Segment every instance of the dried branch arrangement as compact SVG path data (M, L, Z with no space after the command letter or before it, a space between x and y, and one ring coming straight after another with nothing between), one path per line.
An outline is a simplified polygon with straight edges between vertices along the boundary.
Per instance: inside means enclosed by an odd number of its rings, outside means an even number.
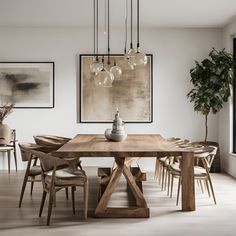
M4 119L11 113L13 108L14 108L14 104L13 103L9 104L8 103L6 104L1 107L0 108L0 124L2 124Z

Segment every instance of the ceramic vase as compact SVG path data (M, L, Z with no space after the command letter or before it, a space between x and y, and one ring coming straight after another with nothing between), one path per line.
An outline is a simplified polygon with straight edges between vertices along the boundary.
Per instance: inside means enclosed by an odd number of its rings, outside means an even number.
M4 124L0 123L0 146L9 145L11 140L11 131L10 127L6 124Z

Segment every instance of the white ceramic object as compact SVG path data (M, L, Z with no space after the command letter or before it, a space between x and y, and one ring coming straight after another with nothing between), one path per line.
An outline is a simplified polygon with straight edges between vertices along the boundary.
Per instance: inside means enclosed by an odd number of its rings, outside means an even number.
M120 117L119 116L119 112L117 108L117 112L114 119L112 129L107 129L105 132L105 136L108 140L118 142L124 141L127 137L127 135L124 129L124 123Z
M105 135L106 139L110 140L111 130L112 129L106 129L105 131Z
M120 142L126 139L127 138L127 134L125 133L112 133L112 130L110 129L106 129L105 133L105 137L109 140L111 141Z

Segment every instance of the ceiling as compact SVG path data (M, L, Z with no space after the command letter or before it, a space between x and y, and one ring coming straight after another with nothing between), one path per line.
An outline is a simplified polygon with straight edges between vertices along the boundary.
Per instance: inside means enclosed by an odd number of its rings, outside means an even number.
M233 19L236 15L236 0L140 0L140 5L141 25L144 27L223 27ZM93 0L0 0L0 26L75 26L86 27L92 25ZM123 26L124 23L126 0L110 0L111 10L111 26ZM101 11L100 14L101 18L100 23L104 22L104 0L98 0Z

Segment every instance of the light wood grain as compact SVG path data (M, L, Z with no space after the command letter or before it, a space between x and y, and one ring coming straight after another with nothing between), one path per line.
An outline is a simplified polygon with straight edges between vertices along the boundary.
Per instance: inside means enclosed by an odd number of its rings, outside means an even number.
M94 134L81 134L76 136L70 141L61 147L60 149L53 153L53 155L66 159L82 157L110 157L115 159L116 164L110 177L107 185L101 197L95 212L95 217L149 217L149 209L143 194L139 187L138 187L134 177L130 171L130 163L133 159L130 157L152 157L173 156L183 156L182 165L183 165L182 174L183 187L182 190L182 211L195 211L194 179L193 176L193 150L191 149L177 148L174 142L166 140L160 135L129 135L125 141L121 142L112 142L105 139L104 135ZM130 189L136 201L137 208L126 208L112 209L107 207L109 201L113 192L114 192L122 173L125 176Z
M53 154L58 156L73 157L79 156L84 157L137 157L144 157L168 155L171 153L173 155L180 155L183 150L179 148L175 147L174 143L166 140L160 135L129 135L125 141L121 142L112 142L105 139L104 135L94 134L85 135L87 134L82 134L76 136L70 141L64 145Z
M193 153L183 153L182 158L182 164L181 168L182 168L181 172L182 186L182 210L185 211L193 211L195 210L195 206L194 179L194 162Z
M131 172L129 167L130 163L130 158L123 158L115 157L115 160L116 164L111 175L109 182L99 202L95 212L95 217L118 217L137 218L141 218L139 217L145 218L149 217L149 209L148 209L146 201L140 189L136 183L135 179ZM113 192L114 192L117 185L120 179L122 173L123 173L131 190L136 202L137 207L123 208L108 208L107 206Z
M116 187L118 183L123 170L124 162L123 160L123 163L119 163L119 161L118 160L116 168L113 171L109 182L98 204L95 212L95 216L102 216L105 212L107 208L107 206L112 194L115 190Z

